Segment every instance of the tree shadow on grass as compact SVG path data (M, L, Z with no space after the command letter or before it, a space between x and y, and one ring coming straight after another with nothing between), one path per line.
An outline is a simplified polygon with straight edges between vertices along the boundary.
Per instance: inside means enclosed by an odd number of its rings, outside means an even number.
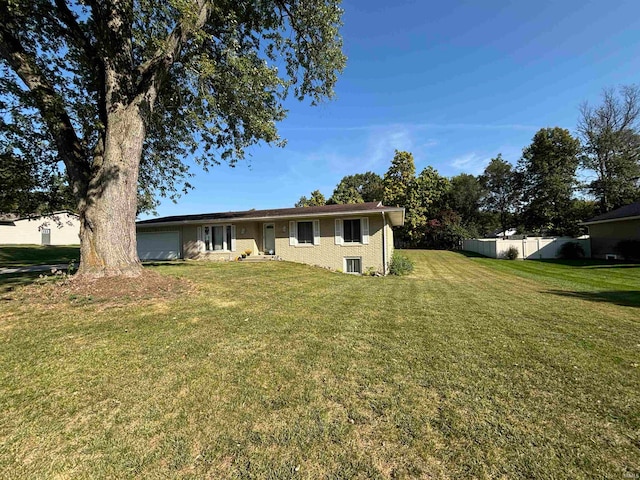
M455 253L457 253L469 258L490 258L479 253L470 251L462 250L455 250Z
M640 269L640 263L618 260L619 261L595 259L531 259L527 261L533 261L541 263L560 265L590 269L623 269L636 268Z
M559 290L548 290L543 293L545 293L597 302L610 303L617 304L617 305L640 308L640 291L609 291L575 292Z
M8 293L12 291L17 287L30 284L39 279L40 275L50 273L48 272L26 272L20 273L4 274L0 275L0 295Z
M159 260L143 260L141 264L145 267L153 267L164 266L162 267L171 266L178 266L182 267L187 266L194 266L194 264L188 263L183 260L169 260L165 261Z
M629 264L613 264L611 265L596 265L586 266L583 268L592 269L640 269L640 264L631 265Z

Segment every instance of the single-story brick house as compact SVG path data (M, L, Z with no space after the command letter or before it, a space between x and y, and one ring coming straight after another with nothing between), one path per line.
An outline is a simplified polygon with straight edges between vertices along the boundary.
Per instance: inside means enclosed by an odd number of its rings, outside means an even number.
M595 217L587 221L582 224L588 226L591 244L591 252L592 258L609 259L616 259L621 258L621 253L619 247L620 242L628 241L633 241L640 242L640 202L636 202ZM640 260L640 250L629 259Z
M45 216L35 215L22 217L5 214L0 219L0 245L17 244L52 245L76 245L80 243L79 235L80 223L78 215L68 211L59 211Z
M386 274L393 250L393 227L404 225L404 208L383 206L379 201L369 203L216 213L164 217L137 222L138 254L142 260L183 258L190 259L234 260L246 250L271 256L284 260L315 265L351 273L362 273L370 269Z

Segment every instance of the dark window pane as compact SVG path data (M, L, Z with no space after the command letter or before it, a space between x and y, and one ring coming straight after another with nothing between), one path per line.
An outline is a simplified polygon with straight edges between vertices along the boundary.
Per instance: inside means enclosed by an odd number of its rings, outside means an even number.
M298 243L303 244L313 244L313 223L309 221L310 222L297 222L297 235Z
M229 224L226 228L226 249L230 251L232 248L232 229L230 225Z
M361 230L360 219L354 219L352 220L344 220L343 224L344 226L344 242L359 243L361 242Z

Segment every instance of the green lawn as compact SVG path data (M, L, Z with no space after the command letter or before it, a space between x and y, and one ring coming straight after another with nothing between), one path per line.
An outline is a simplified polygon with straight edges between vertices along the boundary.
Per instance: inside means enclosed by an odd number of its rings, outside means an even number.
M78 261L80 253L79 246L47 246L25 245L0 246L0 267L6 267L25 266L47 264L57 264L68 263L73 260Z
M357 277L284 262L255 263L185 263L156 266L154 271L191 280L195 288L178 298L143 302L71 296L53 304L35 295L4 294L0 319L0 478L386 478L638 478L640 467L640 270L639 266L608 268L470 258L453 252L406 251L418 263L411 277ZM625 292L625 300L609 296L611 292Z

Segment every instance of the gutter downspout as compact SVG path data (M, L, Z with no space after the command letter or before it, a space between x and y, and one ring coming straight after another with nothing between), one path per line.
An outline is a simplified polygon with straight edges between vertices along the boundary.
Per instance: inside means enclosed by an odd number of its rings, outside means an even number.
M387 224L386 217L384 212L381 212L383 221L383 243L382 247L383 261L383 275L386 276L387 274L387 234L386 230Z

